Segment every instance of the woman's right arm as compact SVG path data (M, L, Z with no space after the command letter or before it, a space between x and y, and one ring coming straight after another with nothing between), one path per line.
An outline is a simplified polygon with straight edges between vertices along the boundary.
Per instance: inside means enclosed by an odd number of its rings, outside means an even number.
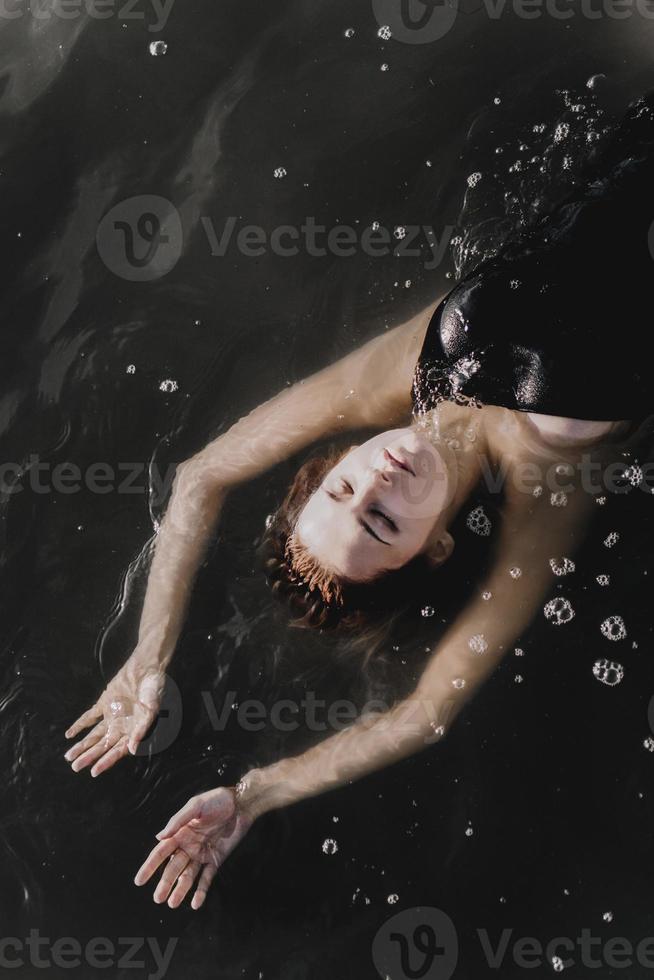
M75 772L92 765L91 774L97 776L129 752L134 753L157 714L168 666L182 628L194 580L218 521L225 496L233 487L255 477L319 439L345 430L369 426L384 428L404 421L411 407L411 385L414 369L435 304L431 305L411 320L377 337L345 357L265 402L177 468L169 504L157 534L135 651L95 704L65 734L72 739L94 724L94 729L65 754Z

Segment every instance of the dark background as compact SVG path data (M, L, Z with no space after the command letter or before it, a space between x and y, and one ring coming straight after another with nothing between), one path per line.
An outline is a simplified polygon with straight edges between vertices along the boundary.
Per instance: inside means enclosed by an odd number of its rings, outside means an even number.
M138 493L37 493L28 483L36 462L175 464L271 394L425 306L458 271L455 252L435 271L420 256L350 257L212 255L199 218L209 215L218 231L230 216L268 230L314 217L321 224L455 226L484 252L503 228L506 200L528 214L565 190L588 153L588 136L619 121L629 101L652 88L654 22L635 13L630 19L571 17L491 20L483 9L462 9L450 34L432 45L382 41L369 2L178 0L161 36L169 46L163 57L149 55L151 9L143 22L129 18L0 22L1 461L15 464L2 496L0 750L2 757L0 936L97 937L180 937L168 977L363 980L377 976L371 958L372 938L391 914L422 905L445 910L459 931L459 980L496 975L484 961L476 930L535 937L622 936L634 944L653 934L652 892L653 755L645 750L652 679L651 545L652 501L639 491L606 502L571 578L559 585L578 611L574 622L558 629L541 619L522 640L523 659L509 656L441 745L382 774L262 820L223 868L201 913L157 907L131 880L163 822L189 796L312 743L312 733L243 732L235 722L216 733L202 705L201 691L244 698L368 697L411 682L410 674L342 661L333 645L292 633L272 606L253 557L264 521L293 471L294 460L233 496L201 576L172 671L183 697L183 726L172 746L148 759L127 760L96 781L72 773L63 759L65 727L91 703L134 645L153 524L163 508L140 477ZM152 282L128 282L105 267L95 247L99 220L117 202L149 193L172 201L183 218L183 252L172 272ZM623 684L611 689L593 679L592 664L605 656L625 666ZM627 622L628 640L612 645L599 633L601 620L616 612ZM131 977L153 970L82 968L61 975ZM417 623L407 659L425 642L425 623ZM439 625L451 615L450 601L434 596ZM552 141L562 119L572 127L565 147ZM519 157L539 159L518 176L508 166ZM609 530L620 530L620 544L608 552L602 542ZM42 976L42 970L25 964L13 977ZM501 978L524 975L507 957ZM472 193L465 179L476 170L485 175ZM323 854L324 839L337 839L337 854ZM629 979L650 976L646 967L632 966ZM600 572L612 575L609 589L596 585ZM160 391L164 379L175 379L177 391ZM565 976L593 973L578 963ZM602 978L625 973L603 965Z

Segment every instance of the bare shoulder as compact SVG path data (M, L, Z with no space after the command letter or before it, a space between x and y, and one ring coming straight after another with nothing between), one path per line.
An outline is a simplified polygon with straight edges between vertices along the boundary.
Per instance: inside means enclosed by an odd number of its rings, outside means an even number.
M402 323L379 334L357 351L353 357L352 366L357 374L353 389L361 394L361 407L368 424L385 424L393 414L410 411L413 378L431 318L440 301L440 297Z

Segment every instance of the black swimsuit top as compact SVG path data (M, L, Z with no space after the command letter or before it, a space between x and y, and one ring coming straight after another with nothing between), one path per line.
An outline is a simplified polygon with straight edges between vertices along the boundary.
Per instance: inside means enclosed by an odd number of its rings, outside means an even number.
M485 263L451 291L432 316L416 369L413 390L415 411L426 412L442 400L502 406L517 410L597 421L639 420L653 413L649 385L654 259L654 110L641 100L627 118L584 187L518 243L504 248L500 256Z

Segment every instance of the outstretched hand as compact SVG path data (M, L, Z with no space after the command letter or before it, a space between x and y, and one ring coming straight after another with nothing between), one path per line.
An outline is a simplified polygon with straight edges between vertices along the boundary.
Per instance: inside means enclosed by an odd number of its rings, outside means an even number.
M157 836L160 843L154 847L135 877L135 885L144 885L162 865L167 862L153 896L156 903L167 902L171 909L177 908L195 884L191 907L196 911L204 903L208 890L220 866L248 832L254 819L239 807L234 789L230 787L221 787L194 797L174 816Z
M165 674L163 669L140 663L137 658L132 657L114 677L95 704L78 719L64 734L70 740L92 726L92 730L66 752L65 759L71 763L74 773L92 765L91 775L95 777L109 769L128 753L135 754L140 743L147 733L158 713L165 685Z

